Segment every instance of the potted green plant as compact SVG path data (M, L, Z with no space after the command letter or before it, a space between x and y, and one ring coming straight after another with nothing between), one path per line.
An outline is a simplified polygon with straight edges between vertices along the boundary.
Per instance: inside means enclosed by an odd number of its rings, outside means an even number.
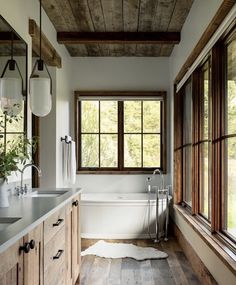
M32 153L36 150L37 140L36 138L29 139L25 136L20 135L14 139L10 140L5 143L0 141L0 207L9 207L7 191L7 186L8 176L10 176L12 172L20 171L20 167L25 164L32 159ZM9 117L11 118L7 118L8 122L12 122L15 120L19 120L14 116Z

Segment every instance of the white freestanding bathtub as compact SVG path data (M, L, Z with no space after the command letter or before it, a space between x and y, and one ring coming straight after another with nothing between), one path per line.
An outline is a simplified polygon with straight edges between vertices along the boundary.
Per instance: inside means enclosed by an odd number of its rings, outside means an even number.
M81 195L81 234L82 238L107 239L126 239L149 238L148 229L148 193L85 193ZM150 194L150 231L153 238L155 238L156 205L156 195L153 193ZM160 232L159 236L164 234L164 228L166 205L166 197L159 198L159 220ZM171 196L169 196L169 201L171 200Z

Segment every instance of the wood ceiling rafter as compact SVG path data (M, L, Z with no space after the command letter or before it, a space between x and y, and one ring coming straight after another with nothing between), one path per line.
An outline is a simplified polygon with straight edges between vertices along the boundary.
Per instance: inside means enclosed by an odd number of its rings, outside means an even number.
M60 44L178 44L180 41L180 32L57 32L57 39Z
M12 39L14 44L15 43L22 43L22 39L20 39L14 32L13 35L13 39L12 37L12 32L6 31L0 31L0 44L8 44L12 42Z
M61 58L60 56L44 34L42 32L42 58L48 66L57 66L55 67L61 68ZM34 20L30 19L29 20L29 33L32 38L32 48L33 52L39 56L40 52L40 46L39 42L40 36L40 32L39 28Z
M42 0L43 7L58 32L96 32L115 32L113 33L121 32L125 33L130 32L168 32L180 32L186 18L194 0L79 0ZM123 41L119 41L115 43L108 42L104 43L98 42L93 43L91 42L84 44L65 44L71 56L169 56L173 50L174 44L154 43L150 41L134 43Z

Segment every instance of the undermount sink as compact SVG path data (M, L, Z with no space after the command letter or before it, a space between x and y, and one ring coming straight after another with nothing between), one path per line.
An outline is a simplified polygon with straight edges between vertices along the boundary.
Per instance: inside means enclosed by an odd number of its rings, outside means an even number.
M0 217L0 231L4 230L6 228L12 224L16 222L22 218L20 217Z
M54 191L56 190L48 191L43 191L39 190L41 191L34 191L24 196L27 197L57 197L62 195L68 192L69 191Z

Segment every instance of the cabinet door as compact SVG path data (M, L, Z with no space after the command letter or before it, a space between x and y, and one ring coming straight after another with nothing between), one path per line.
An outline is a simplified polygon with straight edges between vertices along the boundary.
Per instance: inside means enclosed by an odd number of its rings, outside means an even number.
M65 245L66 271L66 284L68 285L72 285L73 283L72 263L72 206L71 202L66 206L65 225Z
M75 284L77 279L78 279L80 273L81 257L81 247L80 228L80 195L77 196L77 197L73 199L72 204L72 254L72 268L73 280L73 284Z
M19 250L20 248L23 244L23 239L21 239L18 241L4 252L0 254L0 285L23 285L23 252Z
M24 285L42 285L43 283L43 224L41 224L38 226L26 235L24 237L24 244L29 243L30 243L31 248L29 252L24 254Z

